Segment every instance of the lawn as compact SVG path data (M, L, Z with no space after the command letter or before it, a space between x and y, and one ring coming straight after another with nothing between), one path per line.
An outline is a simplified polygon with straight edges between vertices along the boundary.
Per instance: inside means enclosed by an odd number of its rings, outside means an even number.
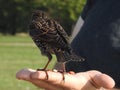
M11 36L7 35L7 36L0 35L0 90L41 90L39 89L33 85L24 81L17 80L15 76L17 71L18 71L23 68L33 68L33 69L45 67L44 66L47 61L47 58L43 56L41 56L41 54L39 50L35 45L29 36L25 35L26 36ZM54 56L54 60L51 62L49 67L47 68L52 68L54 64L55 60L55 58Z

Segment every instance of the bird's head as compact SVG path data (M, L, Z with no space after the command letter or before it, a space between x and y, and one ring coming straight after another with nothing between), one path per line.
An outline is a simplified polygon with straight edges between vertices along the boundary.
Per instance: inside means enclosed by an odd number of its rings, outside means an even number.
M48 18L45 12L38 10L37 10L33 11L33 12L31 20L29 27L31 29L41 29L45 26L42 25L45 25L46 21Z
M46 13L42 11L38 10L34 10L36 11L33 11L32 17L29 25L30 32L30 36L34 36L43 35L44 33L45 32L46 32L47 23L45 22L49 19Z

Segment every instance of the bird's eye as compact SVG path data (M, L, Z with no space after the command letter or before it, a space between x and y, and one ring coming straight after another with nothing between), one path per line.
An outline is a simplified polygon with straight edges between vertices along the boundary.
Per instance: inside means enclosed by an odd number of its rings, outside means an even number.
M33 16L34 19L37 19L39 17L37 16Z
M39 17L39 14L33 14L33 18L36 19Z

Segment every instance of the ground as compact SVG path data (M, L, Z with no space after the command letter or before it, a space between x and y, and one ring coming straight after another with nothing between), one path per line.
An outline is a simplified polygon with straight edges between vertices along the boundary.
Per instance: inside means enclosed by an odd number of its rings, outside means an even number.
M39 50L35 45L29 36L25 34L25 35L10 36L8 35L6 36L0 35L0 89L3 90L10 90L8 89L13 90L38 90L38 88L29 83L22 81L17 80L15 76L16 72L21 69L24 68L33 68L33 69L45 67L44 66L47 61L47 58L43 56L41 56L41 54ZM47 68L52 68L54 66L55 58L55 56L52 62L51 62L49 67Z

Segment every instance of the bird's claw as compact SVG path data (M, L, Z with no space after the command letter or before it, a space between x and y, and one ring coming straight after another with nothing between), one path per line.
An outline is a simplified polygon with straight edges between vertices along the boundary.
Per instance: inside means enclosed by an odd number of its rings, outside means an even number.
M45 80L48 80L49 78L49 76L47 72L49 70L43 69L37 69L37 71L45 71L46 75Z

